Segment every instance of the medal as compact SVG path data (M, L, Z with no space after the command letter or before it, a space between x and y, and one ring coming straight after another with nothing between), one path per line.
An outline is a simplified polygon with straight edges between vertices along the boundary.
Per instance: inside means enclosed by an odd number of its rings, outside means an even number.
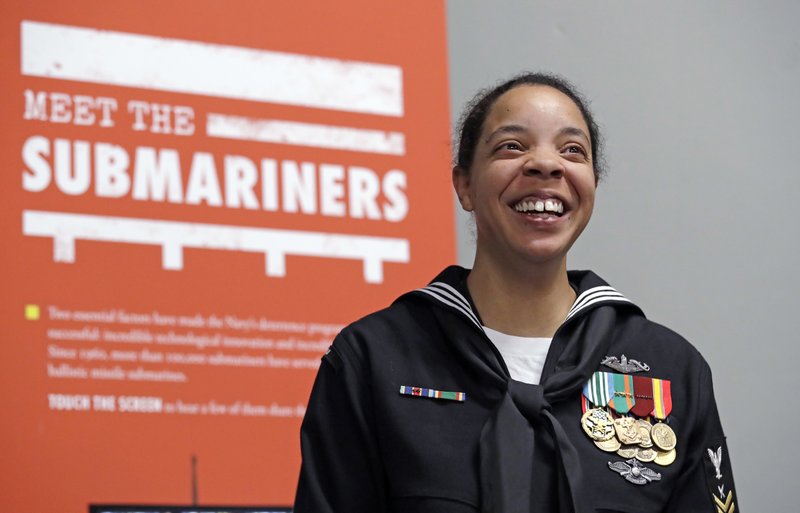
M653 379L642 376L633 376L633 391L635 402L630 411L635 415L643 418L650 415L654 408L653 389Z
M621 457L628 459L634 458L638 451L636 446L630 445L624 445L617 450L617 454Z
M595 440L594 443L597 447L606 452L616 452L620 449L621 445L619 441L614 437L604 441L599 441Z
M652 413L654 417L660 420L664 420L671 412L672 407L671 392L671 385L669 380L665 380L653 378L652 383L654 406Z
M583 388L581 400L582 417L581 424L584 431L599 449L608 453L615 453L628 461L608 465L632 482L640 481L638 474L635 481L631 481L633 475L648 470L644 467L639 466L638 462L651 462L663 466L671 465L676 459L677 438L672 428L664 422L651 423L648 417L652 416L662 422L670 415L672 408L671 385L670 380L597 371ZM659 478L661 474L653 473L654 481ZM630 476L621 466L629 467ZM637 417L625 416L629 413Z
M677 441L674 431L666 424L661 422L654 425L651 430L651 438L658 449L667 452L675 448Z
M637 419L638 443L640 447L648 448L654 446L651 438L651 431L652 427L650 423L643 419Z
M620 374L613 374L614 388L614 392L609 405L613 409L620 414L623 415L629 412L635 403L633 392L633 376Z
M614 426L617 437L622 444L629 445L635 445L639 443L639 433L637 420L631 417L621 417L614 420Z
M583 429L590 438L597 441L605 441L613 438L615 431L614 422L609 413L602 409L598 408L593 408L585 412L581 419L581 424Z
M657 464L663 466L667 466L671 464L675 461L676 457L676 449L671 449L673 450L665 452L661 451L657 451L657 455L654 461Z
M651 462L655 460L657 456L657 451L652 448L646 448L638 447L635 457L638 460L644 462Z

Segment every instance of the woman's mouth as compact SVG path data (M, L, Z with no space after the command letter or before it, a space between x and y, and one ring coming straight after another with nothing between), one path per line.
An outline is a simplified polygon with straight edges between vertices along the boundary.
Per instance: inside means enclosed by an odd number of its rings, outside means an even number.
M563 215L564 211L564 206L561 200L554 198L549 198L545 199L529 199L523 200L513 205L515 211L531 216L542 217L553 215L559 217Z

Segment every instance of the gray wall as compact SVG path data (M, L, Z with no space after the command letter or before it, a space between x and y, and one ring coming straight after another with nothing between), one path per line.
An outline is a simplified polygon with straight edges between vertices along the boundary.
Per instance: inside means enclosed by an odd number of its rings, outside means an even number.
M465 102L479 89L524 69L553 71L569 78L589 97L606 136L610 175L600 186L594 218L570 255L570 268L591 268L645 309L648 317L671 327L692 341L712 365L718 404L729 442L743 512L798 511L795 496L800 388L795 382L800 352L791 318L797 314L799 279L795 266L800 258L794 201L800 190L800 144L797 124L800 117L800 2L645 2L638 0L563 2L448 0L448 19L452 117L455 122ZM459 261L470 266L474 250L468 219L459 211Z

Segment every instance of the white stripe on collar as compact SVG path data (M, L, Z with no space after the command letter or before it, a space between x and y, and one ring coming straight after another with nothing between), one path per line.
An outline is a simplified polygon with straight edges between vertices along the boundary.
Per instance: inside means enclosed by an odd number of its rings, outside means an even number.
M481 325L468 302L461 293L451 286L443 282L434 282L423 288L417 289L417 291L425 293L429 295L443 303L456 309L465 315L477 326L482 330L483 329Z
M417 291L425 293L445 304L459 311L481 329L483 328L469 303L463 295L447 283L441 282L434 282L423 288L417 289ZM573 317L583 310L599 302L611 301L632 303L612 287L607 285L590 288L579 295L565 318L565 322Z
M590 306L599 302L608 301L631 302L620 293L610 286L599 286L588 289L579 295L567 315L565 321L570 319L582 310Z

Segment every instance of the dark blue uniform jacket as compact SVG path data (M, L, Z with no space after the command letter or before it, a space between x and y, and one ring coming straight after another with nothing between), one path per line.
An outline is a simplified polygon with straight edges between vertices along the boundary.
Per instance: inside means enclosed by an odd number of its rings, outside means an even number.
M612 512L739 513L729 457L714 398L710 369L701 355L679 335L646 319L641 310L591 272L569 272L569 279L579 298L554 336L539 386L512 381L500 354L485 335L466 286L467 269L450 266L426 287L401 296L389 308L367 316L342 330L321 363L301 431L303 459L295 506L296 513L455 513ZM600 365L605 356L624 356L649 364L650 371L635 374L670 380L673 408L667 420L677 437L677 458L671 466L641 463L660 475L660 479L636 485L608 466L625 458L600 450L581 428L581 398L583 386L596 370L613 371ZM466 393L464 402L400 394L401 385Z

